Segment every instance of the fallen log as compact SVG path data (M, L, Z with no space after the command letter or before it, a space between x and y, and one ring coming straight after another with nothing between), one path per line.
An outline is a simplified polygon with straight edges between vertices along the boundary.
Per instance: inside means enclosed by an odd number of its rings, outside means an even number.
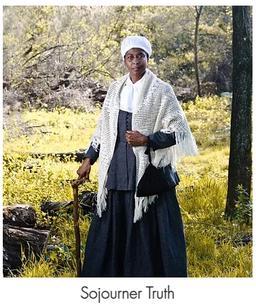
M67 209L72 205L72 201L68 202L59 202L47 201L43 201L40 207L42 212L46 213L51 216L53 216L57 214L57 212L62 211L60 210Z
M66 152L60 153L62 152L50 153L22 153L20 157L17 157L20 159L25 161L26 160L26 156L30 156L30 157L38 159L43 159L51 157L60 161L67 162L72 160L73 161L78 162L82 162L86 154L86 150L82 150L81 148L81 150L73 152ZM5 161L7 167L8 163L9 162L13 160L13 159L11 155L5 154L4 157L4 163ZM33 167L33 165L28 165L28 166L24 168L28 169L32 169ZM41 167L38 165L37 165L37 166Z
M84 150L82 151L75 152L57 153L29 153L29 154L32 158L43 159L49 157L55 158L59 160L60 161L70 161L71 159L76 162L80 162L84 159L85 155L85 151Z
M48 230L40 230L32 228L28 228L15 226L5 224L3 227L3 268L4 276L8 276L14 273L17 273L19 269L22 265L22 261L24 258L29 258L33 255L37 260L41 254L46 246L49 237L50 231Z
M3 268L4 276L10 276L14 274L17 274L22 265L23 261L29 258L33 255L37 260L47 247L50 230L45 230L35 229L36 221L36 212L31 206L25 205L17 205L15 206L6 206L3 210L4 217L3 234ZM82 214L90 214L94 212L96 205L97 192L84 191L79 194L78 199ZM41 210L49 215L54 215L62 210L72 213L73 201L65 202L56 202L46 201L41 203Z
M86 215L94 212L96 206L97 196L97 192L83 191L78 195L78 197L79 205L82 211L82 214ZM43 201L41 204L41 211L46 213L51 216L55 215L62 210L67 210L67 213L72 211L73 201L65 202L64 202Z

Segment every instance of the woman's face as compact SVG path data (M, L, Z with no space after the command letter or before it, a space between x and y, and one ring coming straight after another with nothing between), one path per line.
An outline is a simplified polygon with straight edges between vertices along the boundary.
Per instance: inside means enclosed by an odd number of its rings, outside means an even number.
M125 54L124 61L125 65L127 68L130 74L131 78L140 79L143 75L147 67L148 57L147 58L147 53L143 50L139 48L132 48Z

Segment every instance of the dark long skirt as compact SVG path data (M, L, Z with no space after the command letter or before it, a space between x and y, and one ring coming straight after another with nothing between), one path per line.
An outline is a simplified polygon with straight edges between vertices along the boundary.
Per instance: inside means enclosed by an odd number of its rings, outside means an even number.
M88 235L85 252L85 259L81 276L84 277L187 277L186 251L182 221L179 207L175 192L175 189L160 195L157 201L149 206L148 210L138 222L133 223L134 207L134 191L120 191L110 190L108 194L107 209L102 214L101 218L95 213L92 220Z

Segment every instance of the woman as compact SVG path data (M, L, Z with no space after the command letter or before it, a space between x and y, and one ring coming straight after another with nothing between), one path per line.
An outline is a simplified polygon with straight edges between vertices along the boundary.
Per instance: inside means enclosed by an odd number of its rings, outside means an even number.
M89 178L91 166L99 157L99 183L97 199L97 209L94 214L88 234L82 276L115 277L187 277L186 250L181 215L175 192L175 186L160 194L141 197L136 196L137 186L149 163L147 152L150 150L153 165L161 169L167 181L173 180L177 185L179 181L175 168L176 160L185 155L196 155L196 145L180 105L170 85L157 78L147 67L148 61L152 51L150 43L144 36L128 36L122 41L121 52L124 63L129 73L111 84L104 102L98 124L85 158L77 173L80 178Z

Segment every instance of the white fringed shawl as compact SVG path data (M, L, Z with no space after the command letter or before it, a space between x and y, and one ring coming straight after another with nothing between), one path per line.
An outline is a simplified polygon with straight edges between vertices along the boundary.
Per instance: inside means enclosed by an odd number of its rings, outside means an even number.
M176 145L166 148L157 150L151 153L152 157L152 163L157 167L163 167L171 164L174 169L178 160L185 155L197 155L197 149L195 141L189 127L183 111L170 85L157 78L151 71L147 69L144 78L146 76L139 100L133 112L132 119L132 130L137 130L145 135L149 135L160 130L166 133L175 132L176 141ZM107 195L106 183L108 170L114 151L117 134L117 127L121 89L129 74L127 74L120 79L112 83L107 93L95 133L92 138L92 145L96 152L100 144L99 163L99 172L98 179L99 185L97 199L97 214L101 217L102 213L106 208L107 203L106 199ZM136 186L142 176L148 164L148 157L145 153L145 146L133 147L134 153L136 157ZM156 199L157 195L146 197L135 197L134 223L142 217L143 213L147 211L149 205Z

